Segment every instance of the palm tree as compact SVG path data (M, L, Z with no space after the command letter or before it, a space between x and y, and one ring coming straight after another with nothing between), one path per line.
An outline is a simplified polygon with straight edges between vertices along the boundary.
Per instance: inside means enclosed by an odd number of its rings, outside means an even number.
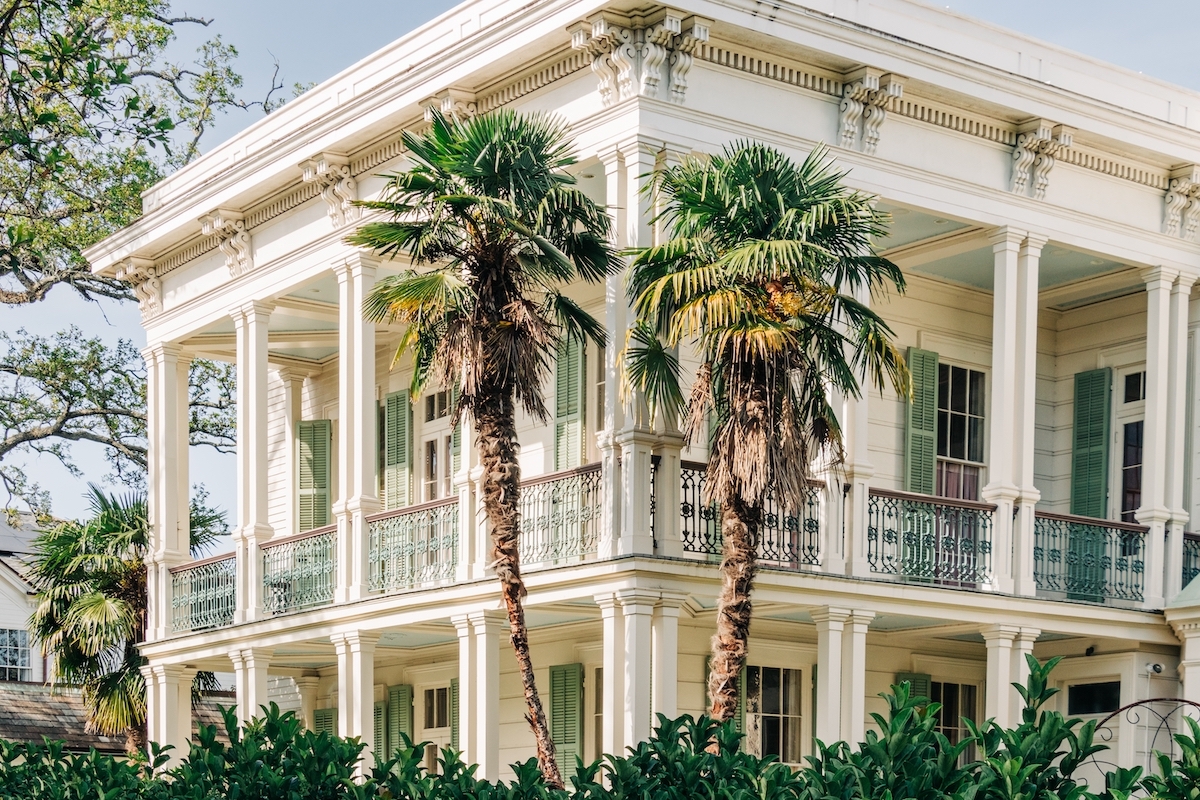
M565 169L575 163L565 125L549 117L503 110L463 121L434 114L428 133L403 135L414 166L390 177L382 200L358 204L385 213L390 220L363 224L347 241L386 256L404 255L417 267L380 281L363 304L369 319L402 323L408 327L397 354L411 349L416 364L410 392L417 397L428 383L458 388L452 423L468 411L475 424L476 446L483 471L482 500L490 527L493 566L499 578L541 770L550 785L563 786L545 716L535 683L522 601L525 591L518 558L520 478L515 413L518 402L531 417L546 422L550 417L541 392L556 352L565 337L605 342L604 327L561 292L572 280L602 281L619 265L609 244L610 220L575 184Z
M871 251L871 241L884 233L887 216L874 209L872 198L847 189L820 149L799 165L771 147L739 142L708 160L690 159L655 176L650 188L663 203L660 219L671 231L668 242L635 251L628 287L637 316L625 353L626 387L642 391L654 412L673 416L686 411L683 429L689 440L710 430L705 501L719 504L723 542L722 581L708 682L714 718L729 720L737 710L737 681L747 653L756 552L765 503L770 495L789 513L798 513L815 457L841 458L841 430L830 400L832 390L853 398L860 394L859 371L881 389L889 382L901 393L908 393L908 371L885 322L852 295L904 289L901 270ZM695 346L701 363L685 401L675 348L683 342Z
M147 619L147 574L145 559L150 541L145 494L109 495L93 485L90 494L91 518L84 522L64 522L36 537L30 574L38 602L30 623L34 635L53 658L56 680L81 689L90 729L103 735L125 735L127 751L132 755L145 749L146 700L138 643L145 638ZM226 532L223 514L204 507L202 499L192 502L190 544L193 555L200 554ZM194 693L216 687L211 672L200 672L193 685Z

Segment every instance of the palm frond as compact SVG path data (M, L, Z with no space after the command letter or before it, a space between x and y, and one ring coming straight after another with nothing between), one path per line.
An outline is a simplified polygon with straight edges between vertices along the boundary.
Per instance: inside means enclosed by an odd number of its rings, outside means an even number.
M619 359L625 365L622 374L622 396L626 403L632 402L636 392L645 397L651 416L660 410L674 421L684 408L684 400L681 388L681 367L676 353L664 343L648 325L636 324L628 333L625 348Z

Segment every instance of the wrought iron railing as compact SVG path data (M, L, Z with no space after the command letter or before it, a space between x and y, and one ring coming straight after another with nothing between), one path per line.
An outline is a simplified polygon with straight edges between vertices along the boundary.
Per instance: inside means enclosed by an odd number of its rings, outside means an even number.
M274 615L330 604L333 600L336 581L336 526L330 526L283 539L262 544L263 586L263 603L265 614Z
M1037 512L1035 518L1034 576L1037 588L1045 592L1064 593L1067 598L1093 602L1122 601L1141 601L1143 597L1147 527L1079 516Z
M1185 532L1183 546L1182 577L1182 586L1186 587L1200 572L1200 535Z
M821 565L820 517L822 483L811 482L801 502L798 514L785 514L776 499L771 496L766 503L757 549L759 562L768 566L797 568ZM723 549L718 507L704 502L707 465L695 462L681 462L680 495L681 532L684 551L718 556Z
M873 573L896 576L903 580L973 588L992 581L992 549L995 505L877 489L870 489L868 504L867 559Z
M522 565L557 562L596 554L600 534L601 480L600 463L532 479L522 483L520 499L521 522L520 557Z
M220 555L179 566L171 569L172 631L177 632L196 631L232 625L236 603L236 557L232 555Z
M459 500L455 497L374 516L368 519L369 541L369 563L368 586L370 591L396 591L453 578L458 563L459 523Z

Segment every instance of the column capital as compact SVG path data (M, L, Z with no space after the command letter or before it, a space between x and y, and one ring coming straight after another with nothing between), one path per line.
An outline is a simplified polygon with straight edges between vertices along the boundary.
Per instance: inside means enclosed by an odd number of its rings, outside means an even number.
M618 604L618 600L616 594L612 592L595 594L594 599L595 602L605 616L613 614Z
M251 647L247 648L233 649L229 654L230 659L234 661L235 665L239 663L251 663L258 660L269 661L274 653L274 648Z
M1170 288L1170 286L1180 274L1179 270L1173 267L1159 265L1143 269L1140 273L1143 282L1147 284L1147 290L1154 288ZM1158 287L1153 285L1158 283Z
M1042 633L1041 629L1029 627L1020 627L1015 637L1015 641L1034 643Z
M1022 255L1028 255L1034 257L1038 257L1050 238L1044 234L1032 232L1027 232L1021 244L1021 251Z
M677 616L682 612L690 617L695 615L690 595L679 592L662 591L657 604L657 609L668 615Z
M810 610L810 616L819 629L823 627L834 630L840 630L846 621L855 613L853 609L833 607L822 607Z
M310 676L306 675L292 678L299 689L305 689L309 688L314 689L318 688L320 681L320 676Z
M657 161L659 153L663 151L666 145L663 140L639 135L634 135L617 143L616 147L628 163L634 160L646 160Z
M1181 294L1190 294L1192 287L1200 277L1200 275L1195 274L1185 270L1181 270L1178 275L1173 290Z
M373 650L381 637L378 632L349 631L331 634L329 638L335 649L343 649L350 652L356 651L363 652L369 652Z
M485 609L481 610L472 611L465 615L477 632L485 631L489 628L500 629L507 621L507 616L505 611L500 609Z
M983 628L980 632L983 637L988 644L994 642L1006 642L1010 644L1015 640L1022 630L1021 626L1002 624L996 624Z
M1134 515L1135 519L1139 524L1144 525L1165 524L1171 521L1172 517L1172 513L1170 509L1162 505L1158 505L1150 506L1146 505L1141 507L1135 511Z
M597 151L597 157L605 167L606 173L610 173L619 169L623 160L623 153L621 149L618 145L607 145Z
M655 607L661 599L660 593L635 588L618 590L615 594L625 614L652 614Z
M183 358L183 349L180 344L173 342L156 342L143 348L140 353L147 365L164 364L170 359L179 360Z
M343 282L353 277L374 276L379 264L379 259L367 251L356 250L334 262L331 266L339 283Z
M1025 231L1005 226L996 228L988 232L987 239L996 253L1008 250L1017 250L1028 235Z
M468 615L464 614L451 615L450 619L455 628L459 638L464 638L469 636L471 632L471 624Z
M848 621L853 624L866 626L877 617L876 612L859 609L852 609Z

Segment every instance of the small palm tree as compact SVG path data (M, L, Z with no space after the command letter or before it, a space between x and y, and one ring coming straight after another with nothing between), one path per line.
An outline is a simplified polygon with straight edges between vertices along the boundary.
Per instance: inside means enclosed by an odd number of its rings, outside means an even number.
M566 127L552 118L503 110L463 121L435 114L427 134L403 134L414 166L390 177L383 199L358 205L386 213L391 220L364 224L347 241L387 256L403 255L420 267L380 281L365 300L365 315L376 321L397 321L408 327L397 354L412 349L416 366L410 392L417 397L429 382L458 388L453 423L467 410L474 422L478 454L483 471L482 500L490 527L493 565L500 582L542 772L550 785L563 786L553 744L535 682L522 601L525 591L518 559L520 476L515 416L518 403L535 420L550 420L542 393L555 353L566 336L605 342L603 327L560 291L574 280L601 281L618 266L609 243L610 222L604 211L578 189L565 169L574 163Z
M33 633L53 659L56 681L81 688L90 730L107 735L124 735L130 755L146 749L146 705L141 656L137 646L145 637L147 621L147 573L145 561L149 529L145 495L112 496L91 485L91 518L84 522L64 522L36 537L30 574L38 602L30 623ZM191 511L191 549L194 555L202 553L226 532L223 515L194 500ZM193 685L194 692L216 688L213 673L201 672Z
M885 231L886 216L873 208L872 198L846 189L820 149L798 165L776 150L758 144L740 143L707 160L692 159L658 174L651 186L664 203L660 217L672 234L664 244L636 251L628 284L638 320L629 337L625 358L627 388L641 390L654 411L673 416L686 410L684 434L692 440L710 430L705 501L719 504L723 542L722 577L709 678L713 717L731 719L737 707L737 681L746 657L751 615L751 596L764 504L770 495L789 513L799 513L814 458L841 456L841 431L829 398L832 390L852 398L860 394L859 370L881 389L888 383L906 394L909 375L885 322L852 295L857 291L904 290L900 269L871 252L871 242ZM685 402L675 347L684 342L696 347L701 363Z

